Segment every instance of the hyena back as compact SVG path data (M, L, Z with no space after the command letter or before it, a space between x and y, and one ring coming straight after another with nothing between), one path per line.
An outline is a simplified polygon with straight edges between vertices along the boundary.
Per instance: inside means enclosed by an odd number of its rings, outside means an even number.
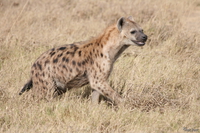
M126 18L122 17L117 22L117 23L110 26L99 36L88 41L75 43L61 46L51 49L44 53L36 60L31 69L31 76L30 80L26 83L19 94L21 95L24 92L29 90L33 87L41 91L45 94L50 90L54 91L53 95L60 95L73 88L78 88L83 86L90 83L91 88L94 90L92 94L92 101L95 103L99 102L99 96L102 95L112 100L114 103L119 104L122 100L121 96L117 92L111 88L107 82L107 80L112 70L113 65L115 61L120 55L123 51L131 45L144 46L147 39L147 36L143 32L142 28L130 17Z

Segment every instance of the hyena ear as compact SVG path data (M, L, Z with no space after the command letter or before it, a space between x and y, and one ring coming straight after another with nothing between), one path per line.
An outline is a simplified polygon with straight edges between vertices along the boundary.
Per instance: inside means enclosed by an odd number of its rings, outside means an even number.
M133 17L132 16L128 16L130 17L126 18L132 21L134 21Z
M123 17L122 17L118 20L117 25L117 27L120 32L122 31L122 28L125 22L125 18Z

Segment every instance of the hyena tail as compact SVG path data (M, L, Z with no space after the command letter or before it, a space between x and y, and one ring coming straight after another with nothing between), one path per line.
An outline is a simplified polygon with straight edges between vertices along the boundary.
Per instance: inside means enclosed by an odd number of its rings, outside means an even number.
M28 91L33 87L32 80L31 78L23 87L19 94L20 95L21 95L26 91Z

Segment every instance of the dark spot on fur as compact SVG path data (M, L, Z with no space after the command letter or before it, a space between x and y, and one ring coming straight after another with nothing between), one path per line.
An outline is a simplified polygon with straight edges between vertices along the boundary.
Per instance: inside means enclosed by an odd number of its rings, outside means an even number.
M55 53L56 52L50 52L50 56L52 57Z
M34 73L33 69L31 72L32 76Z
M85 65L85 61L82 61L82 65Z
M68 64L69 60L67 57L65 61L66 62L67 62Z
M96 65L99 69L99 66L97 62L96 61Z
M53 60L53 63L57 63L58 61L58 59L57 58Z
M36 68L36 64L34 62L33 67Z
M35 76L38 77L38 73L36 73Z
M42 59L45 59L46 57L47 56L43 56Z
M62 53L57 56L58 58L62 56L64 54Z
M102 58L103 56L102 52L101 54L100 54Z
M37 64L38 67L41 71L42 69L42 65L38 63Z
M81 67L81 63L79 62L77 63L79 67Z
M72 55L73 58L75 53L76 52L72 52L68 51L66 52L67 56L68 54Z
M104 93L105 96L108 96L108 93Z
M72 72L72 69L70 67L70 72Z
M86 77L87 76L86 71L85 71L83 75L83 77Z
M74 48L74 52L73 53L71 52L73 55L75 53L78 48L75 44L70 44L70 49Z
M89 61L91 62L89 63L94 64L94 61L92 60Z
M43 80L41 79L39 79L39 82L43 83Z
M54 51L55 49L56 48L52 48L51 51Z
M78 49L78 48L75 44L74 49L74 54Z
M79 53L79 58L81 55L81 53L82 51L77 52Z
M42 76L45 77L45 73L43 71Z
M90 54L92 57L92 52L90 50Z
M62 61L65 61L67 59L64 57L63 56Z
M57 50L65 50L67 48L65 47L61 47Z
M61 66L67 71L68 71L67 67L65 65Z
M66 69L66 66L65 65L61 66L65 69Z
M76 62L74 61L71 62L73 63L71 64L76 65Z
M90 43L88 44L87 44L82 48L87 48L91 46L92 45L94 44Z
M98 72L94 71L94 72L96 78L97 73Z
M88 63L88 59L85 59L84 62L87 63Z
M88 48L90 45L91 44L87 44L86 47Z
M72 54L72 58L73 56L74 58L75 52L70 53Z

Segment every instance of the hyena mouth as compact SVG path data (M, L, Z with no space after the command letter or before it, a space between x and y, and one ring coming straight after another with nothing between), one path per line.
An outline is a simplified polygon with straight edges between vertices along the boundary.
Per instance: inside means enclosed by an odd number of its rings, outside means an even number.
M144 46L145 44L145 42L140 41L130 40L139 46Z

